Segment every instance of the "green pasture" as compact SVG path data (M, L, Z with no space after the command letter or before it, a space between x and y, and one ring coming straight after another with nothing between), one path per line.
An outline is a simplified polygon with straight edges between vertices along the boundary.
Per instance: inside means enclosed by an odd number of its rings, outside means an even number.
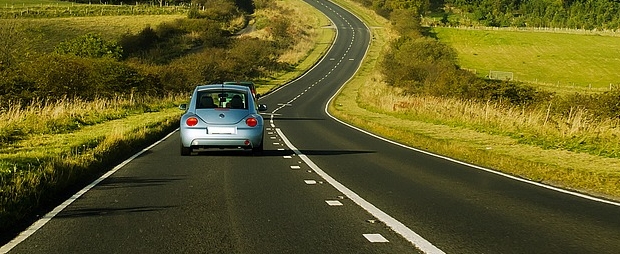
M495 71L512 72L515 80L563 89L575 87L580 89L607 90L611 87L620 88L620 37L596 35L526 31L502 30L480 30L436 27L432 30L441 41L450 45L457 51L459 65L463 68L474 70L481 77L488 75L491 70Z
M154 27L161 23L168 22L185 17L185 15L138 15L134 16L104 16L82 17L53 18L37 19L0 19L0 27L7 27L14 26L24 33L25 37L31 41L31 46L36 50L40 52L49 52L53 50L55 46L62 41L80 36L89 33L96 33L109 40L118 40L122 34L127 33L133 34L137 33L147 26Z

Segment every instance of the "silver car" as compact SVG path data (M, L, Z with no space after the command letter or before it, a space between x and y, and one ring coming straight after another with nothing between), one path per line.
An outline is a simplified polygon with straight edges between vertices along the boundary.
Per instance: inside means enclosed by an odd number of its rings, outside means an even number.
M186 156L191 154L194 149L223 148L251 149L254 154L263 152L264 121L259 111L267 111L266 105L258 105L249 87L236 85L212 84L197 86L194 91L189 104L183 104L179 107L187 112L180 119L181 155Z

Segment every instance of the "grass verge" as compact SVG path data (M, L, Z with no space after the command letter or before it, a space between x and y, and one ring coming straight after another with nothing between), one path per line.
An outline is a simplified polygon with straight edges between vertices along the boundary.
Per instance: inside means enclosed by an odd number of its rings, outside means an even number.
M37 217L33 215L57 204L57 200L75 191L82 186L124 159L160 138L178 127L178 119L182 112L176 108L167 107L155 112L144 113L131 115L118 119L83 127L78 130L61 134L34 134L26 137L10 146L3 147L0 155L2 171L0 175L0 231L8 233L2 237L8 237L21 227L15 226L16 222L28 224Z
M304 25L300 30L304 32L298 36L302 39L287 53L280 57L280 61L291 65L291 68L285 71L276 73L265 79L260 81L257 89L259 94L265 94L270 92L302 75L319 61L329 48L335 36L335 31L327 17L304 1L292 0L283 0L275 3L293 13L288 16L293 20L292 24L299 26ZM265 19L272 14L259 11L256 14L256 20ZM261 36L261 31L257 31L252 36Z
M426 117L412 116L408 110L401 111L395 106L402 102L409 103L428 103L446 105L453 103L446 99L436 98L417 98L417 102L410 98L402 98L397 91L383 84L381 76L374 66L381 58L383 50L389 41L388 22L373 15L370 11L343 0L336 0L354 12L366 22L374 24L372 45L357 75L345 85L329 107L330 113L342 120L387 138L407 145L527 179L610 199L620 200L620 159L603 157L592 154L556 149L523 143L519 139L505 133L488 131L494 127L488 124L476 125L482 115L466 123L448 124L456 119L448 114L436 113L437 109L432 107L420 107L422 111L427 110ZM381 93L382 102L367 103ZM389 103L385 104L386 98L392 98ZM365 20L369 17L375 19L371 21ZM387 29L377 29L383 26ZM507 117L501 114L497 117Z

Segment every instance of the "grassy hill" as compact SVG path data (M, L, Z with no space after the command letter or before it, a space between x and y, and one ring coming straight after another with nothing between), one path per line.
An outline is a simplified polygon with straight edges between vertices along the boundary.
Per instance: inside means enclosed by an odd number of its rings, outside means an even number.
M441 41L450 45L457 50L459 65L463 68L475 70L478 76L485 77L491 70L498 71L513 72L515 80L538 84L556 90L560 90L568 88L592 88L596 90L609 90L611 83L613 88L620 86L620 54L620 37L589 34L538 32L531 30L524 31L506 30L484 30L437 27L432 29Z

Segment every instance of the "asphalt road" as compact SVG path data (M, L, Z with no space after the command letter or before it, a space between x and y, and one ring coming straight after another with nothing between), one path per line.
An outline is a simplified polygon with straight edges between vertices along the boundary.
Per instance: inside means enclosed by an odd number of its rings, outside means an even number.
M266 134L265 153L258 157L242 151L218 150L201 152L191 157L180 157L178 133L174 133L116 171L82 195L22 241L11 245L11 253L417 253L421 251L436 253L617 253L620 248L620 206L561 192L397 145L364 133L332 119L324 110L329 99L358 67L370 38L368 29L352 15L329 2L307 0L329 16L338 30L338 37L332 49L318 66L298 80L260 100L274 111Z

